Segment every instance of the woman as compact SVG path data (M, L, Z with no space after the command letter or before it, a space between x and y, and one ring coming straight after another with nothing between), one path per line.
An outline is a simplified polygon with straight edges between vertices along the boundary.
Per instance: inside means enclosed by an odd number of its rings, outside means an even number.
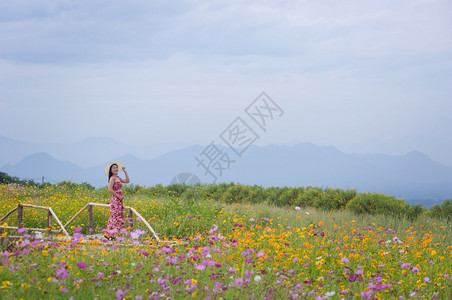
M119 234L121 230L125 228L124 214L123 209L124 209L123 202L124 197L122 189L122 184L130 182L128 174L126 169L119 160L110 163L106 166L105 170L108 174L109 178L108 189L111 195L110 204L110 214L107 227L107 232L105 235L106 238L110 240L115 238ZM118 176L120 169L124 171L125 175L125 179Z

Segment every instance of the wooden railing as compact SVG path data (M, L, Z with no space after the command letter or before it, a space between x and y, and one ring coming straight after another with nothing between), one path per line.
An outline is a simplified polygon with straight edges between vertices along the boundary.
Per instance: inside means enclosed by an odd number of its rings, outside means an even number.
M47 229L39 228L28 228L29 230L38 231L48 231L50 235L53 232L59 234L62 232L66 235L69 240L71 237L68 233L65 228L71 224L83 211L88 210L88 220L89 232L92 232L94 229L93 206L104 207L110 207L110 204L92 203L88 203L82 208L81 208L64 226L50 207L46 207L26 204L20 204L0 219L0 223L14 212L18 211L17 227L11 226L1 226L0 229L17 229L18 233L22 227L23 229L23 208L27 207L48 210L47 223ZM134 208L125 206L124 210L128 212L128 217L127 219L129 227L133 227L133 216L138 217L140 221L144 223L147 228L152 234L158 243L179 244L181 243L177 241L171 241L161 240L157 234L147 221ZM51 230L52 222L54 218L60 227L59 230Z
M162 243L172 243L177 244L180 242L174 241L169 241L161 240L157 234L147 221L135 209L131 207L124 206L124 212L128 211L128 219L127 217L129 227L133 227L133 215L137 216L146 226L153 235L157 242ZM88 210L88 220L90 232L94 228L93 221L93 209L92 211L93 206L104 207L110 207L110 204L92 203L88 203L73 216L64 226L65 227L69 226L84 210Z
M0 220L1 223L3 221L14 212L17 211L17 227L13 226L4 226L0 227L6 229L17 229L19 234L20 229L23 228L23 224L24 208L26 207L46 210L48 211L47 218L47 229L39 228L26 228L33 231L46 231L50 234L53 232L61 233L62 231L69 239L71 238L65 228L60 221L57 216L53 211L51 207L47 207L27 204L20 204L10 211L4 216ZM52 218L57 222L61 229L59 230L51 230L52 224Z

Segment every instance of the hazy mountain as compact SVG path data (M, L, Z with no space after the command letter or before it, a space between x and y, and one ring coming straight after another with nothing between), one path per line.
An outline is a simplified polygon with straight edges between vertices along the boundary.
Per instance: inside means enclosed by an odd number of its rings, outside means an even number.
M35 144L27 142L15 140L1 136L0 137L0 166L7 164L16 164L25 157L33 153L40 152L39 147Z
M40 152L28 156L16 165L12 166L8 164L5 165L0 169L4 172L25 179L32 179L39 182L42 176L55 182L63 180L72 180L78 182L80 177L79 175L83 170L78 165L65 161L60 161L45 153Z
M7 164L16 164L29 155L39 152L43 152L48 154L59 160L72 162L82 167L86 168L94 166L104 162L106 157L119 157L131 153L146 159L151 159L175 149L181 148L187 145L175 143L163 143L138 146L133 146L122 143L110 138L103 137L89 138L72 144L52 143L43 144L24 142L0 136L0 166Z
M374 139L362 141L354 143L348 143L337 147L344 152L365 154L372 153L380 153L396 155L401 155L415 149L427 154L433 160L448 166L452 166L452 155L450 155L452 148L452 139L450 136L442 137L436 137L419 135L417 136L407 136L399 139L388 141L382 141Z
M445 166L433 161L420 152L413 151L403 155L366 154L346 154L333 147L319 147L312 144L301 144L294 146L271 146L261 147L253 146L246 150L242 158L235 156L230 149L221 147L224 152L228 151L230 157L233 161L216 182L239 182L244 184L268 186L315 186L349 188L354 188L360 191L381 192L403 198L412 203L422 203L428 206L435 202L440 202L446 198L452 198L452 167ZM203 168L197 166L196 157L201 157L204 146L192 146L184 149L169 152L154 159L144 160L130 154L119 157L129 171L132 183L143 185L154 185L158 183L168 185L173 177L182 172L192 172L204 182L212 182L212 177L206 176ZM38 153L29 156L16 165L6 165L0 168L3 172L23 178L40 178L44 176L52 180L70 179L76 182L88 182L95 186L105 186L108 182L103 170L107 161L92 168L82 168L72 163L57 160L46 154Z

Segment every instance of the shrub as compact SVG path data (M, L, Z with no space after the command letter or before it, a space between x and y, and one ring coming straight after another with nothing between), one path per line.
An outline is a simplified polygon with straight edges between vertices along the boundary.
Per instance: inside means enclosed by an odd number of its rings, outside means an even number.
M435 204L432 209L431 211L431 215L436 218L445 219L449 222L451 222L452 220L452 199L446 199L439 205Z
M356 190L351 190L345 191L341 189L326 188L320 197L316 197L313 202L313 207L329 210L337 210L344 209L349 201L356 195Z
M290 188L286 190L282 191L276 203L274 203L278 206L294 206L295 203L300 193L303 193L304 189L305 188L301 187L299 188Z
M221 198L222 201L231 201L240 203L243 202L250 197L251 193L251 188L248 186L239 184L235 184L227 189L223 194Z
M261 186L255 185L251 187L251 192L246 201L250 203L262 203L265 201L266 193L265 194L266 189L262 188Z
M346 209L353 211L355 213L361 214L365 213L373 215L377 214L390 215L400 217L408 217L410 213L410 205L405 202L404 200L395 198L394 196L390 196L379 193L360 193L346 205Z
M189 186L187 187L181 195L181 198L192 200L190 199L204 199L205 197L206 191L205 193L205 188L199 184L195 184L197 185Z
M13 177L9 175L6 173L0 171L0 184L2 183L6 184L15 183L25 185L36 185L36 183L32 180L22 180L17 177Z
M270 205L283 206L283 205L280 201L280 197L283 193L289 189L288 187L270 187L269 190L268 195L265 202Z
M166 186L166 188L169 194L173 196L179 197L191 186L184 184L173 184Z
M305 187L304 192L299 194L295 202L295 206L306 207L312 207L315 202L322 197L323 193L323 189L319 187Z
M93 191L94 189L95 191L95 187L90 184L86 182L82 182L79 186L84 189Z
M126 184L125 186L124 184L122 188L124 192L127 196L132 196L136 194L143 189L143 187L139 185L131 184Z

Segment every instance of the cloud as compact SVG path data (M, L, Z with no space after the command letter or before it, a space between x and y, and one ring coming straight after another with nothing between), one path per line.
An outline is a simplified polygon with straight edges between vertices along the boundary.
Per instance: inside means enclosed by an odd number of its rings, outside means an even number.
M4 41L0 56L6 60L40 63L71 63L109 61L131 61L153 59L165 59L181 53L202 57L231 56L295 56L314 60L319 57L330 61L355 57L375 57L450 50L451 40L448 29L451 4L441 1L432 4L415 1L381 1L377 2L333 1L314 2L310 1L280 1L276 2L240 1L185 2L149 1L118 2L104 1L78 1L46 2L42 5L26 2L3 3L0 27L0 39Z

